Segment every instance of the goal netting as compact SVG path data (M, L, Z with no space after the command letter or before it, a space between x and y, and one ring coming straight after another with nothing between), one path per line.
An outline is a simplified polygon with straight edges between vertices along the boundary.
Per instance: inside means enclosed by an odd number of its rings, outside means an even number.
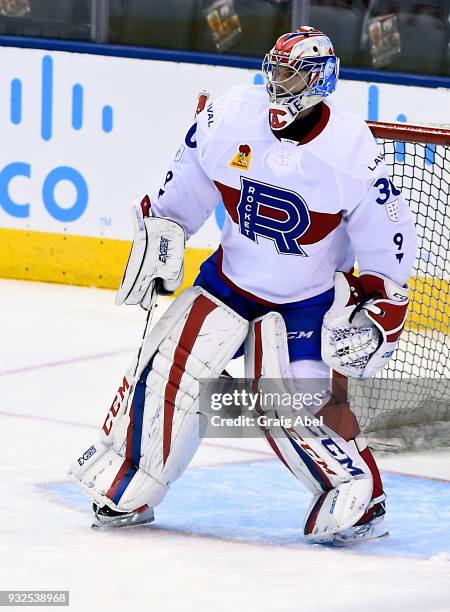
M450 439L450 330L449 326L450 304L450 211L449 202L450 180L450 131L443 128L369 122L369 126L377 140L396 186L401 189L414 214L419 238L419 246L412 279L410 284L412 301L405 329L396 354L378 377L365 382L349 381L349 395L352 407L364 431L375 447L387 449L406 449L447 446Z

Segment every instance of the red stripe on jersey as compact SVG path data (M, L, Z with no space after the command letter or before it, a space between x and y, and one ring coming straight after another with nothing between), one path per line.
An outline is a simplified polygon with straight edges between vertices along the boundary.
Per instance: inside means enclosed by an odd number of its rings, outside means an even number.
M175 406L175 401L187 361L204 322L207 316L217 307L215 303L202 295L196 298L192 305L191 310L187 318L174 353L173 363L170 370L165 392L164 405L163 448L163 463L165 464L170 452L173 417Z
M322 240L338 227L342 218L342 213L321 213L313 211L309 211L311 223L308 229L301 237L297 239L297 243L301 246L316 243Z
M300 246L304 245L313 244L322 240L336 228L340 224L342 217L342 213L322 213L309 210L311 222L310 227L297 241ZM221 194L225 208L234 223L239 224L237 208L240 198L240 190L231 187L223 184L217 181L213 181ZM259 205L258 213L269 218L285 221L287 217L287 213L274 207L263 205Z
M238 218L237 207L240 197L240 191L236 189L223 184L217 181L213 181L215 185L220 192L222 196L223 203L226 210L234 223L238 224Z

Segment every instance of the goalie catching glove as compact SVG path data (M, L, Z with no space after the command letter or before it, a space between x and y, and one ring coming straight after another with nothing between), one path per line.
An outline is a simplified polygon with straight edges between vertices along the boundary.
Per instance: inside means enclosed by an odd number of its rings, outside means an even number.
M151 205L149 195L137 199L132 208L132 212L134 231L134 238L128 261L116 299L116 304L140 304L145 310L150 308L154 283L158 280L158 289L159 293L170 295L181 285L183 278L183 262L185 239L184 229L177 223L167 218L153 217L151 213Z
M372 377L384 367L396 349L406 318L408 306L408 286L403 287L380 274L368 272L362 272L359 278L349 273L335 272L335 297L332 307L325 315L322 328L322 358L325 363L337 372L349 377L365 379Z

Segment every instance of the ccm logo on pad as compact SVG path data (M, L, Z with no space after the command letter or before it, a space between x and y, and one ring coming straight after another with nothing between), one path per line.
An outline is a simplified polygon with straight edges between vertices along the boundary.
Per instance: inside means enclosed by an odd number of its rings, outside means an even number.
M124 401L126 402L128 395L130 386L126 376L123 379L122 384L119 388L106 417L102 429L106 436L110 434L113 424L114 419L117 415Z
M297 330L295 331L287 332L287 338L292 340L293 339L301 339L305 338L306 339L310 339L312 336L314 332L313 330L305 331L301 330Z

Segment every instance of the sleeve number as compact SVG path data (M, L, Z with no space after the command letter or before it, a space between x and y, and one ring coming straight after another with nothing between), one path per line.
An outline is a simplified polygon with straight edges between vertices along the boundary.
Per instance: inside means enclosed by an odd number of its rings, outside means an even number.
M164 183L164 187L166 186L168 182L170 182L173 178L173 172L170 170L169 170L166 175L165 181ZM158 196L158 200L165 192L165 191L162 187L159 191Z
M381 205L385 204L390 198L391 194L395 197L400 195L401 191L395 187L392 181L385 178L380 178L374 183L374 187L379 189L380 193L380 197L376 198L376 202Z
M398 250L399 251L401 251L403 244L404 238L402 233L396 233L393 238L393 243L397 246ZM398 261L400 264L403 258L404 254L403 252L399 252L400 253L396 253L396 258Z

